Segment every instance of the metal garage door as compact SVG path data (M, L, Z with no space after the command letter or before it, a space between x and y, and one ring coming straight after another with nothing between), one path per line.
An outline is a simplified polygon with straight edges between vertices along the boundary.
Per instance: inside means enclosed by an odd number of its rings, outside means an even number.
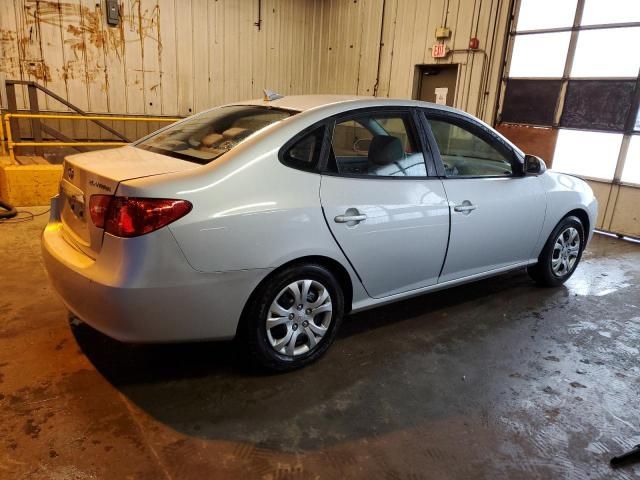
M516 0L514 21L511 28L505 75L502 81L501 106L498 118L498 129L529 153L541 155L556 170L579 175L590 183L600 203L600 209L597 228L640 238L640 56L637 51L640 40L640 0Z

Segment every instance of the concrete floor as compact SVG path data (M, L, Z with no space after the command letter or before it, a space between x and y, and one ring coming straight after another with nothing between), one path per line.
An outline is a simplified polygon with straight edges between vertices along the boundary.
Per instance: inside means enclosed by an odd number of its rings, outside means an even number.
M241 367L230 344L135 346L116 343L84 325L69 326L65 310L48 285L39 255L39 234L46 217L0 228L0 478L93 479L361 478L394 480L496 478L588 479L639 478L640 466L614 471L607 466L610 456L640 442L640 245L596 235L575 275L563 289L536 288L524 273L516 273L385 307L348 318L335 345L319 363L290 375L258 376Z

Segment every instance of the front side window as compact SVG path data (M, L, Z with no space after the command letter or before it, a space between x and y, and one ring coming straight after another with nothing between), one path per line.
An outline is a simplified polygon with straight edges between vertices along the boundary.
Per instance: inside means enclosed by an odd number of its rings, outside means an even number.
M134 145L139 148L197 163L206 164L214 160L232 149L247 137L271 124L283 120L296 112L262 106L238 105L217 108L183 121L157 133Z
M369 115L359 115L350 119L338 120L335 125L331 143L332 147L327 167L328 172L349 175L366 175L384 177L423 177L427 175L423 153L417 142L412 125L411 117L407 114L381 114L376 113Z
M441 119L429 119L430 126L438 146L447 177L507 176L513 173L510 157L499 150L490 143L469 129Z

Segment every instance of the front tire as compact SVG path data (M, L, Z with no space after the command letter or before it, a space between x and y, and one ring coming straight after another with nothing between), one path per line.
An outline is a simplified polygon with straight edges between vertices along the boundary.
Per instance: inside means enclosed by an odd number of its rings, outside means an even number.
M341 286L332 273L322 265L314 264L290 266L276 273L265 281L252 296L246 309L244 321L246 328L245 340L252 361L259 366L274 371L288 371L308 365L322 356L333 342L344 314L344 296Z
M581 259L585 243L585 233L581 220L574 216L569 216L560 221L549 237L538 259L538 263L528 268L529 275L540 285L554 287L561 285L572 276Z

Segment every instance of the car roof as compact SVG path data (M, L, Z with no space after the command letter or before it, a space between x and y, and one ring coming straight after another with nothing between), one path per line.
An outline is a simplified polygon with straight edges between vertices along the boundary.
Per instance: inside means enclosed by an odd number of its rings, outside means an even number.
M480 119L464 111L449 106L411 99L395 99L383 97L348 95L335 95L320 94L316 95L291 95L272 100L256 99L232 103L228 105L251 105L278 108L299 112L303 112L299 116L307 116L307 111L310 117L318 117L322 115L331 115L345 111L370 107L408 106L428 108L457 114L491 129L495 135L500 137L523 155L522 150L500 133Z
M268 101L261 99L255 99L233 103L233 105L252 105L273 107L302 112L313 109L341 104L351 104L350 107L356 107L361 108L369 106L373 107L383 105L394 106L425 106L450 111L459 111L450 107L421 101L404 99L392 99L384 97L361 96L351 95L291 95Z

